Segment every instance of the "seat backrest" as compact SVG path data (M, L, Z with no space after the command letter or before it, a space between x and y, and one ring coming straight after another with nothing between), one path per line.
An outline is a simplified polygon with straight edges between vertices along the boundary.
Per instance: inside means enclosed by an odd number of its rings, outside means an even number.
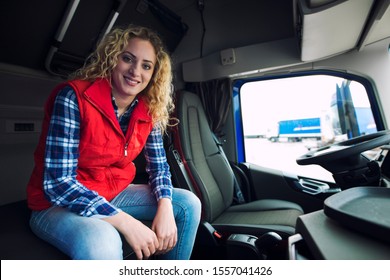
M210 128L201 102L198 96L193 93L185 91L177 92L177 100L176 104L177 116L180 121L178 128L178 134L181 146L182 154L183 159L186 163L193 179L200 193L199 195L203 205L203 217L206 221L211 222L216 218L228 207L233 203L234 183L234 176L230 166L224 155L220 153L219 149L213 137L213 133Z

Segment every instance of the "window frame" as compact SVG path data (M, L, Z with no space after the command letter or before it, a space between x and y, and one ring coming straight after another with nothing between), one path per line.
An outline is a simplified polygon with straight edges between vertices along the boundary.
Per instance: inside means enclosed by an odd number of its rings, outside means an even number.
M242 86L246 83L251 82L272 80L296 77L320 75L329 75L346 79L353 80L362 84L366 90L368 99L369 100L376 126L378 131L386 129L381 112L374 86L367 78L355 74L331 70L313 70L309 71L302 71L284 74L278 74L271 76L270 75L258 77L243 78L235 79L232 83L232 93L233 115L235 127L236 142L237 160L238 163L246 162L245 154L245 144L243 124L242 111L240 97L240 93Z

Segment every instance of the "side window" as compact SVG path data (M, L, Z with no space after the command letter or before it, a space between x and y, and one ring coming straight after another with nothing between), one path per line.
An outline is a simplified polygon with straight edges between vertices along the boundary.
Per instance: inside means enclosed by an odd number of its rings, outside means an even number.
M245 161L266 167L274 168L299 175L329 181L334 181L332 175L322 167L314 165L300 166L296 163L296 159L311 150L361 135L377 132L377 127L366 89L360 82L336 76L326 75L308 75L267 80L249 81L244 83L239 90L245 155Z

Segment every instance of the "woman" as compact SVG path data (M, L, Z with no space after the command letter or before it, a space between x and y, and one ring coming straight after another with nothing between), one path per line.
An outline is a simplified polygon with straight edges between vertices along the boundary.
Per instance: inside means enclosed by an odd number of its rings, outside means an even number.
M83 68L76 71L71 80L58 86L50 96L46 104L42 133L35 155L35 166L27 188L29 208L33 209L30 224L35 234L58 248L73 259L123 259L120 233L133 249L138 259L146 259L153 255L168 259L189 259L200 218L200 201L190 192L172 187L169 170L163 146L162 136L169 122L169 114L173 107L171 95L171 61L159 37L152 31L144 27L130 26L126 29L115 29L104 37ZM143 149L149 175L149 185L131 185L136 172L133 161ZM151 220L150 229L139 220Z

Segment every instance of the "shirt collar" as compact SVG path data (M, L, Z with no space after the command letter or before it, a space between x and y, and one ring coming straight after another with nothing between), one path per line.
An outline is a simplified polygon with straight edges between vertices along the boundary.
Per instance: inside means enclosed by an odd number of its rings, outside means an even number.
M137 97L135 97L135 98L130 105L126 110L123 115L127 115L131 114L131 113L135 107L138 103L139 101ZM112 103L116 116L119 117L118 114L118 108L115 99L115 98L112 94Z

